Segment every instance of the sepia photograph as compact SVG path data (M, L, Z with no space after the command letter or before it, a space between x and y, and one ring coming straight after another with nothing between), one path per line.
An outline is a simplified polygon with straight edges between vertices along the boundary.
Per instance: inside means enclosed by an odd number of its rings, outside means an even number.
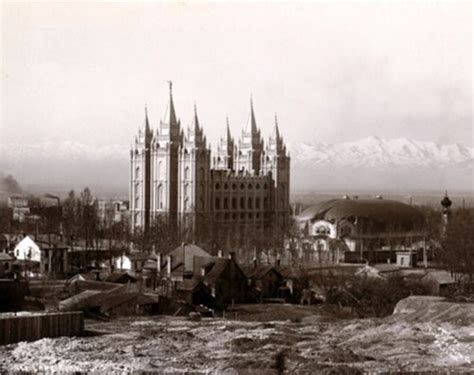
M0 373L193 374L341 374L474 373L474 230L473 1L234 1L162 0L133 1L3 0L0 9Z

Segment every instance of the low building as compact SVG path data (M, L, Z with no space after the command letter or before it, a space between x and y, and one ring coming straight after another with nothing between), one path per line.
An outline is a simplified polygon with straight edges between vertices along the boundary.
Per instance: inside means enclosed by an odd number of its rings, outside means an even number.
M122 271L126 272L132 275L137 275L141 274L143 270L145 265L150 258L150 254L144 253L131 253L129 254L124 254L119 257L115 258L115 270Z
M430 289L430 294L434 295L445 296L449 295L455 290L456 281L450 272L443 270L435 270L433 271L428 271L420 280L427 285Z
M14 247L13 254L16 260L25 265L34 273L46 274L52 276L57 276L65 274L69 271L69 264L68 259L69 247L63 244L59 236L46 236L40 237L35 241L28 234Z
M113 283L124 284L137 282L137 279L126 272L121 272L123 273L113 273L108 276L105 281L109 283Z
M40 263L42 258L41 250L37 243L29 236L25 236L14 248L14 255L17 260L29 261L36 262Z
M247 301L248 281L247 277L236 261L233 253L228 258L218 257L195 257L194 262L194 277L203 282L211 291L212 295L215 299L217 308L222 309L234 303L241 303Z
M0 253L0 278L5 278L9 277L13 275L13 264L14 258L8 255L9 254Z
M98 213L99 219L104 226L108 227L112 225L123 222L128 223L129 209L129 201L118 200L98 200Z
M253 265L242 268L249 280L249 285L258 302L268 298L276 298L281 297L280 288L286 285L284 278L278 270L273 265Z
M196 279L188 279L184 280L177 285L173 295L175 299L184 301L192 305L202 305L206 306L210 308L215 308L215 299L212 295L211 290L204 284L202 280Z

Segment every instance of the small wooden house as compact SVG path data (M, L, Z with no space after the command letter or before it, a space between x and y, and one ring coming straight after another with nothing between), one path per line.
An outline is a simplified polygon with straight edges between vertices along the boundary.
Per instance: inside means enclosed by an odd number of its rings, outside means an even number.
M280 297L280 288L285 285L285 280L281 273L272 265L254 265L243 268L244 271L249 280L250 287L259 301L266 298L276 298Z
M196 278L192 279L187 279L179 282L175 289L173 297L179 300L184 301L192 305L202 305L206 306L210 308L215 308L215 299L212 295L211 290L203 282L203 281Z
M241 303L246 301L248 286L248 280L246 275L237 263L233 254L229 258L213 257L195 257L194 262L194 277L202 281L211 291L212 296L216 299L216 308L222 309L233 303Z

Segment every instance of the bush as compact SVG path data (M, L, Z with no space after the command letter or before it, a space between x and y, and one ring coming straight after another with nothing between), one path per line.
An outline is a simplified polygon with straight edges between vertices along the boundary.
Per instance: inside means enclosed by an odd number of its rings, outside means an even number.
M376 279L368 277L362 277L354 276L352 277L345 277L343 281L338 281L335 286L327 288L326 302L333 305L337 305L341 307L351 307L352 312L359 317L374 316L381 317L389 315L392 313L395 306L400 300L414 294L420 295L428 293L427 287L419 282L406 282L402 277L394 276L384 279Z

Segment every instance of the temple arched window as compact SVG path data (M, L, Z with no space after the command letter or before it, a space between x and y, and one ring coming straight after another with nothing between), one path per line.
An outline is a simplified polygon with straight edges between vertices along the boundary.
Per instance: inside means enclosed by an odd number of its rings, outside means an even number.
M184 174L184 179L187 180L189 179L190 175L190 169L189 167L185 167Z
M163 207L163 186L160 184L157 189L157 204L158 208L162 209Z

